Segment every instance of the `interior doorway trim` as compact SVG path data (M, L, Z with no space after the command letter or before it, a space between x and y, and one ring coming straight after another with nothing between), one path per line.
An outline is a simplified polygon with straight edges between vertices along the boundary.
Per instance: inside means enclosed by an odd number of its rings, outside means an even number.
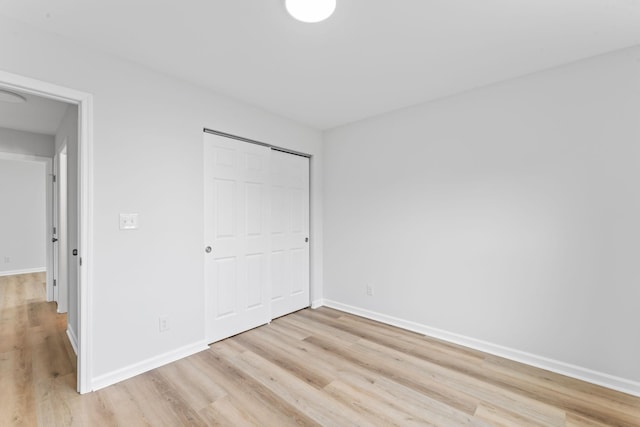
M0 70L0 88L19 91L30 94L78 105L78 155L79 169L78 174L79 224L79 244L78 313L78 350L77 373L77 390L81 393L92 392L92 336L91 332L92 320L93 251L93 202L92 198L93 180L92 172L93 160L92 150L93 146L93 96L88 93Z

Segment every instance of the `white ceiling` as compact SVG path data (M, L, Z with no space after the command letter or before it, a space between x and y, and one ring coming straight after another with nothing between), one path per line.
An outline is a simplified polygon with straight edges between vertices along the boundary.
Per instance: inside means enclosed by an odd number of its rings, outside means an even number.
M339 0L335 15L321 24L302 24L290 18L284 8L284 0L0 0L0 13L42 29L64 35L88 45L209 88L320 129L327 129L364 118L618 49L640 44L640 0Z
M23 96L27 99L27 103L12 103L0 102L0 128L5 128L51 135L55 135L57 130L66 111L68 104L62 102L22 93Z

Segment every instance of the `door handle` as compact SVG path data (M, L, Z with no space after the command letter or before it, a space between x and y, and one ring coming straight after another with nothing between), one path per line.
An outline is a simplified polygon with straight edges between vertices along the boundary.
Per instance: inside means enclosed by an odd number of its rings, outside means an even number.
M207 253L211 253L212 252L212 248L211 246L207 246L205 249L206 254Z
M51 241L54 243L58 241L58 239L54 237L53 237Z

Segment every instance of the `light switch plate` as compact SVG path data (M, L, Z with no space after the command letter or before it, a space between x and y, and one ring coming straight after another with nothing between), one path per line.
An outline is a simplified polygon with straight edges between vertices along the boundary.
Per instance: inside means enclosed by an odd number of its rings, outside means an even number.
M127 214L121 213L119 217L119 225L121 230L133 230L139 228L138 217L138 213L131 213Z

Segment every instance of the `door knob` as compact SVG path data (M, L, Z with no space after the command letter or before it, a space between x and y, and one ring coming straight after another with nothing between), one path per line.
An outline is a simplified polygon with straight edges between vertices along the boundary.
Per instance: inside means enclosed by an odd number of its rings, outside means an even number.
M207 246L205 249L206 254L207 253L211 253L212 251L212 250L211 246Z

